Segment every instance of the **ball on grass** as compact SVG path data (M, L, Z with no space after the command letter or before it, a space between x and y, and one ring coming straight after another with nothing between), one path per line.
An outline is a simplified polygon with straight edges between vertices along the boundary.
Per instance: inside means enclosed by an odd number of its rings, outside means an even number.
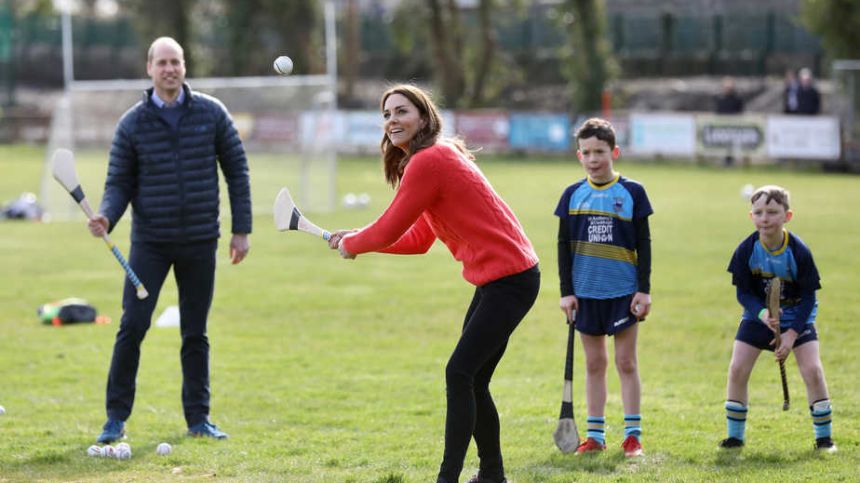
M164 442L159 444L156 448L156 454L164 456L164 455L168 455L171 453L172 449L171 445L168 443Z
M127 443L123 442L118 444L115 448L115 458L122 460L130 459L132 455L131 446Z
M273 67L276 72L281 75L288 75L292 72L293 68L293 62L289 56L279 56L274 60Z
M357 203L358 207L363 208L367 207L369 204L371 200L370 195L366 193L362 193L358 195L357 199Z
M358 196L351 192L349 192L344 195L342 202L343 206L350 209L355 208L358 202Z
M91 445L87 450L87 455L91 457L100 457L102 452L101 447L100 447L96 445Z
M116 457L116 449L112 446L108 445L101 448L101 456L105 458L112 458Z
M0 415L6 414L5 413L6 411L4 407L2 406L0 406Z

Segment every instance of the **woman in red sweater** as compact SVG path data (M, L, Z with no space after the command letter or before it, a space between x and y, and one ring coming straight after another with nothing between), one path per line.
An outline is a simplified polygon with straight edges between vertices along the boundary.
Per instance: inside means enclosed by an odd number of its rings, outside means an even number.
M534 303L541 283L537 256L515 215L494 190L473 161L473 157L459 139L441 139L442 120L438 109L424 91L412 85L398 85L383 93L381 104L384 121L384 133L381 145L386 180L396 189L394 199L378 219L362 229L335 231L329 245L347 259L369 252L404 254L424 254L438 237L463 266L462 276L477 287L465 317L461 337L446 366L447 408L444 455L437 482L457 482L461 472L470 439L474 435L480 460L479 472L471 482L506 482L500 446L498 414L489 391L490 379L505 350L509 337Z

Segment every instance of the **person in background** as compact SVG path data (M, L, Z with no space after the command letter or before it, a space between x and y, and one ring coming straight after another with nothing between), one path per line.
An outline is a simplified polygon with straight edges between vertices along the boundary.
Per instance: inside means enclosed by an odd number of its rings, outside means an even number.
M249 172L244 148L227 109L218 99L192 90L184 81L186 72L182 47L173 38L161 37L152 42L148 52L146 68L153 85L145 91L142 99L123 115L118 124L111 148L104 193L98 212L87 224L92 235L98 237L114 229L129 205L133 208L129 264L149 291L149 297L139 301L133 285L126 279L123 294L123 312L113 351L106 389L107 421L97 439L98 443L109 443L125 437L125 423L131 414L134 401L141 345L148 329L165 278L172 267L178 290L181 331L182 401L189 435L223 439L228 436L210 421L209 350L207 319L214 292L217 247L220 234L219 213L219 165L226 182L231 206L232 228L229 254L233 264L240 263L249 252L249 236L252 226Z
M722 81L722 90L715 98L715 112L719 114L737 114L743 112L744 108L744 103L742 98L737 94L733 77L724 77Z
M821 107L820 93L815 85L811 71L807 68L802 68L799 72L799 86L797 96L797 100L798 104L796 113L804 115L816 115L820 113Z
M787 69L785 76L784 91L783 97L784 105L783 113L788 114L794 114L798 113L799 104L798 95L800 86L795 71L791 69Z

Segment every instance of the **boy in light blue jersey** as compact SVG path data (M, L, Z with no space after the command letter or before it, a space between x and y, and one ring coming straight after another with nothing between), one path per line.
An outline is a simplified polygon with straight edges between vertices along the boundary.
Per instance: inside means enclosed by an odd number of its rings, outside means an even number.
M745 426L748 409L748 381L755 362L762 350L774 350L777 360L784 360L793 350L806 388L815 437L815 449L835 453L836 447L831 438L832 410L819 352L819 344L815 327L817 304L815 293L820 287L820 278L810 250L802 240L783 227L794 216L789 207L789 192L778 186L769 185L760 188L752 194L750 216L756 228L755 232L742 241L735 251L728 268L737 291L737 298L744 310L736 336L728 376L726 410L728 437L719 443L721 448L741 448L745 442ZM766 294L772 280L778 276L781 281L780 314L770 314L766 305ZM775 347L775 330L781 333L780 347Z
M587 176L568 187L562 195L555 212L559 218L558 261L561 292L560 306L568 321L580 334L586 358L587 434L585 441L577 448L577 455L605 450L605 433L606 375L608 363L606 336L615 336L615 365L619 374L624 409L625 437L622 447L627 457L642 455L640 403L641 394L636 347L638 324L649 314L651 305L650 286L651 249L648 218L653 212L644 187L637 182L626 178L613 170L613 162L620 154L612 125L603 119L591 118L577 130L578 156Z

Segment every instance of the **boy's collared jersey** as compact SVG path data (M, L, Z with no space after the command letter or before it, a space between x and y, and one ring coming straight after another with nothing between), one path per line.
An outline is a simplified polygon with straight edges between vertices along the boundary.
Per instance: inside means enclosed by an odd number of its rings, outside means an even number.
M562 195L555 212L568 227L571 244L570 248L573 261L572 277L574 293L577 297L600 299L616 298L637 292L637 256L636 252L637 236L634 220L646 218L654 212L642 184L619 175L615 179L604 185L596 185L587 177L568 187Z
M794 234L784 230L784 239L782 244L777 250L771 251L761 242L759 233L755 232L742 241L735 251L728 267L733 283L739 289L751 293L765 304L767 291L772 278L778 277L782 280L781 287L780 302L782 313L780 320L781 327L790 327L795 323L803 294L811 292L813 297L815 291L821 288L819 274L810 250L806 244ZM818 303L816 299L810 314L805 323L811 324L815 323ZM758 313L750 313L749 308L744 308L743 319L758 320Z

